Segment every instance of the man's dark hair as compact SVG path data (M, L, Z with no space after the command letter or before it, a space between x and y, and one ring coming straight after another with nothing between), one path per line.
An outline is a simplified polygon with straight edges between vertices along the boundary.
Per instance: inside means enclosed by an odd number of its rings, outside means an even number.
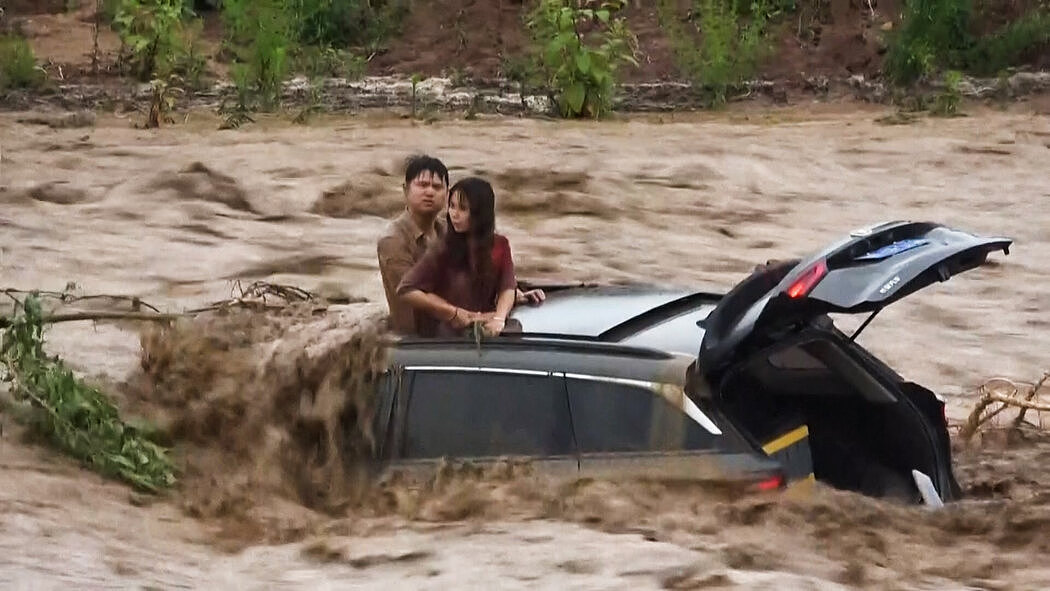
M417 155L409 157L406 161L405 172L405 184L407 185L417 178L422 172L429 172L440 177L448 187L449 183L449 174L447 168L441 160L427 155Z

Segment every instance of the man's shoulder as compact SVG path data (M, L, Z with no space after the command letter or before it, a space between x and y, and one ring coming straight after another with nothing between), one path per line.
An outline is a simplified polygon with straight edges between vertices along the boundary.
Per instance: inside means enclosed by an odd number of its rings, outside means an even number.
M409 242L409 233L405 225L406 213L403 212L396 217L387 221L377 242L381 246L393 246Z
M403 210L396 216L387 220L381 238L404 235L406 231L406 224L410 225L410 221L407 210Z

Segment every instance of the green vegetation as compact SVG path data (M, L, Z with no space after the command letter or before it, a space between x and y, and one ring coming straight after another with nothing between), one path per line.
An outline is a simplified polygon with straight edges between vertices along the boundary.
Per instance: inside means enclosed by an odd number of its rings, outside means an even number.
M266 110L274 108L280 104L282 84L289 70L291 52L294 44L292 14L288 5L282 0L223 0L223 17L228 42L235 55L235 62L232 68L234 79L240 90L243 84L259 101L259 106Z
M898 84L908 84L943 67L959 63L966 48L972 43L969 28L972 11L971 0L911 0L905 3L903 20L899 31L891 35L885 63L885 71L891 82Z
M163 76L171 72L179 54L183 49L180 35L184 17L188 10L184 5L184 0L122 0L116 6L112 23L122 42L122 61L139 80L148 81L157 76Z
M1021 62L1032 49L1050 44L1050 13L1045 9L1033 11L1008 24L991 35L978 39L966 54L966 65L971 72L978 75L994 75Z
M962 80L962 74L954 70L950 70L945 74L944 81L944 90L934 97L933 104L930 109L931 113L936 116L951 117L959 115L959 105L961 101L961 95L959 87Z
M116 407L104 393L76 378L60 359L47 356L44 350L43 328L46 322L39 300L32 295L17 304L13 318L0 318L0 367L4 368L3 379L9 384L17 406L8 408L28 424L32 432L104 475L121 479L142 490L156 492L171 486L175 483L174 467L165 450L148 439L141 430L122 421Z
M1045 8L1036 9L1017 20L988 35L978 37L972 32L977 24L972 0L910 0L906 5L900 30L889 36L889 49L886 56L885 69L888 80L899 85L907 85L946 69L956 69L980 75L992 75L1019 63L1028 50L1050 42L1050 15Z
M623 17L612 15L625 6L622 0L602 2L598 9L580 8L570 0L542 0L526 19L534 42L533 55L535 69L554 92L554 98L563 117L601 117L611 109L618 68L626 62L638 66L635 56L637 41L629 30Z
M683 26L674 0L659 0L658 7L661 22L668 34L678 67L703 93L711 105L724 104L729 92L739 87L754 74L764 53L767 26L772 15L769 0L755 0L748 3L741 0L694 0L692 10L695 20L689 21L690 27Z
M398 23L407 11L405 0L389 1L341 0L224 0L222 7L226 46L234 56L232 75L238 90L238 102L234 119L227 122L231 128L246 122L245 113L256 108L271 110L280 105L283 82L293 70L313 77L328 76L358 78L364 74L365 60L350 50L359 47L374 48L397 29Z
M401 21L409 13L409 0L288 0L287 4L291 19L295 26L295 36L299 43L308 46L350 48L365 47L374 49L385 40L398 32Z
M279 108L285 80L294 73L315 79L330 77L357 79L364 75L369 58L381 52L384 42L399 32L412 4L410 0L214 0L206 4L218 10L224 28L222 49L209 57L202 38L203 20L193 11L194 0L94 0L101 23L108 23L121 39L120 71L148 83L177 80L183 87L200 88L208 72L208 58L230 63L230 78L237 87L234 123L250 121L247 112ZM531 0L519 2L529 43L522 54L503 56L503 73L519 84L523 98L530 89L542 88L549 93L561 116L600 118L610 111L624 65L637 66L637 40L626 22L628 0ZM1017 18L1016 6L1000 0L905 0L901 6L901 22L884 33L887 50L882 64L885 78L905 93L914 82L934 80L951 72L998 77L1050 49L1050 0L1037 0L1029 13ZM802 46L818 44L823 26L832 22L829 0L653 0L662 29L680 72L711 106L722 104L754 77L773 46L772 34L792 35ZM0 36L0 89L35 87L47 79L24 39ZM466 46L470 26L488 26L467 22L463 10L446 21L443 31ZM1015 16L995 31L987 23L1002 22L1002 12ZM447 64L454 78L462 78L461 63ZM851 5L849 19L868 19ZM321 108L313 103L303 120ZM70 9L85 3L71 0L65 5ZM98 70L96 45L93 66Z
M31 48L25 39L15 36L0 36L0 91L9 89L24 88L33 88L41 85L46 79L46 73L37 66L35 57Z

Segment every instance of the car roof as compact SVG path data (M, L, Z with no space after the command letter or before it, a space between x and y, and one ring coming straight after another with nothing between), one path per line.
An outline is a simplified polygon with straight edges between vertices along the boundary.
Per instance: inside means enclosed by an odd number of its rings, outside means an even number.
M676 382L683 380L685 367L697 357L704 331L699 324L714 308L721 296L711 292L655 285L578 285L543 287L548 296L541 305L517 305L510 316L521 323L521 331L489 339L479 344L468 338L433 338L403 337L393 351L392 362L400 366L497 367L521 370L541 370L593 373L624 378Z
M651 348L674 353L694 355L698 352L704 329L697 325L712 311L722 295L713 292L677 287L646 284L625 285L580 285L561 288L548 289L545 302L537 306L523 305L515 307L510 317L520 322L523 335L595 341Z

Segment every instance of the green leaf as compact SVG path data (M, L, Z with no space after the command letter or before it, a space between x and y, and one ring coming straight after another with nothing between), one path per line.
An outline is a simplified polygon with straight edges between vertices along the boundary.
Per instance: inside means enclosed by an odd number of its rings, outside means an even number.
M586 86L581 80L575 82L565 89L565 99L571 111L571 114L580 114L586 97Z
M578 69L581 73L586 75L590 72L591 66L591 58L588 52L584 51L576 55L576 65Z
M603 9L597 11L596 14L597 18L603 23L607 24L610 19L610 11Z
M574 15L571 8L566 7L561 10L558 26L561 30L574 30Z

